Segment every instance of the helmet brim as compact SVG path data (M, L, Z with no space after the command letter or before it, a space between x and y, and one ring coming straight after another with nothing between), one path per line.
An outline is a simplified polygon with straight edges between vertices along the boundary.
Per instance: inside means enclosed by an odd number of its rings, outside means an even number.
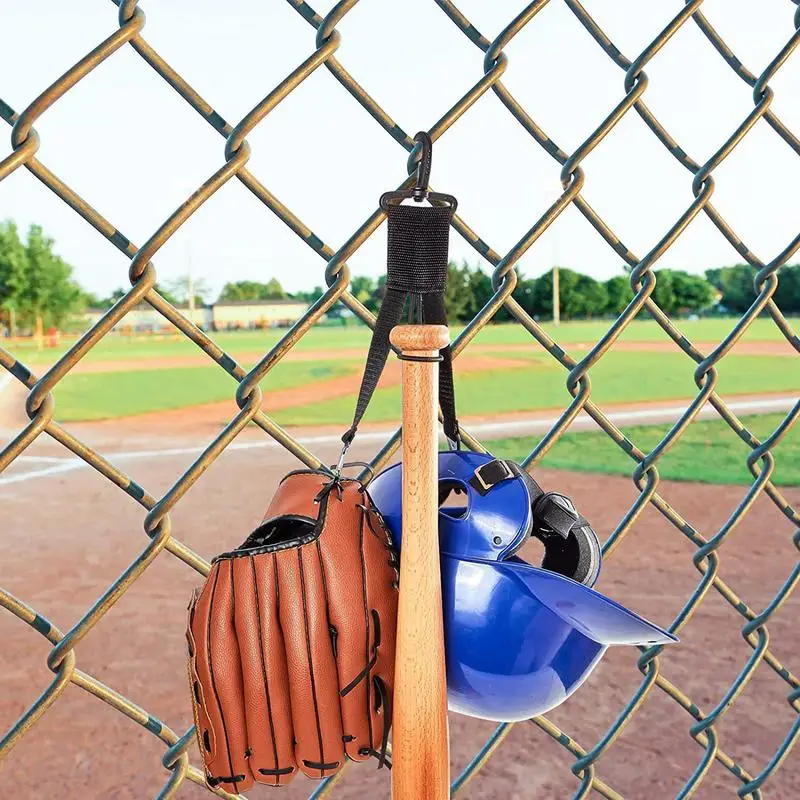
M467 561L474 564L483 564L486 569L497 570L497 575L516 585L517 591L530 595L568 624L590 639L604 646L617 645L637 645L644 646L676 643L678 638L599 592L559 574L533 566L516 557L500 562L485 561L480 559L452 559L442 554L443 570L448 570L448 562ZM451 563L450 568L456 567L456 563Z

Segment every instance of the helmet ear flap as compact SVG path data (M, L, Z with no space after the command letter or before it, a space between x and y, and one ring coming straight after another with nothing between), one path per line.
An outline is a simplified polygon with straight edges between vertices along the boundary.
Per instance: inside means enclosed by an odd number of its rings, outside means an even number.
M543 569L555 572L590 587L596 582L601 564L601 551L598 537L585 518L581 517L566 537L553 533L549 534L535 530L533 535L544 544L545 554L541 565Z
M545 546L545 554L541 565L543 569L557 573L590 587L596 582L601 567L601 549L597 535L583 516L579 516L577 521L572 525L566 537L559 533L543 530L537 526L535 519L531 534ZM520 468L520 475L528 488L534 502L542 496L542 490L525 469Z

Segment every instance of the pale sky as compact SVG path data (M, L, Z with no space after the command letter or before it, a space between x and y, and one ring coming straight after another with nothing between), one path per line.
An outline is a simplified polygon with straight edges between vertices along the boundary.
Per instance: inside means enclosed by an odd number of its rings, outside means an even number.
M35 125L42 139L38 157L139 246L224 160L224 140L130 48L126 45L57 102ZM404 179L407 154L322 66L247 137L253 151L248 167L323 240L336 250L376 207L379 195ZM147 20L142 36L227 120L234 124L314 50L315 30L284 0L142 0ZM409 134L430 126L483 75L483 55L431 0L362 0L337 27L343 39L336 57ZM457 196L462 217L497 251L505 254L560 194L560 166L534 142L490 90L434 145L432 185ZM538 123L566 152L574 151L624 95L624 73L600 49L561 0L552 0L505 49L510 61L503 81ZM324 262L234 178L194 215L153 259L161 281L192 269L218 291L227 280L277 278L291 291L323 283ZM632 109L603 143L584 161L586 198L630 249L642 258L692 201L691 174L678 164ZM702 164L752 111L752 91L729 67L690 20L645 69L651 81L643 99L685 151ZM0 0L0 97L19 112L64 71L116 29L117 8L108 0ZM796 234L800 160L762 119L716 172L713 203L754 252L768 261ZM127 282L128 260L23 167L0 184L0 217L42 224L85 287L102 295ZM758 75L793 34L795 5L788 0L707 0L701 8L746 67ZM522 259L519 267L529 276L539 275L556 262L604 279L621 271L621 261L577 211L571 207ZM628 59L634 59L683 6L681 0L585 0L585 6ZM703 214L656 265L696 271L741 260ZM772 108L791 129L800 133L800 53L796 52L770 83L776 94ZM489 40L494 38L522 6L515 1L460 0L458 7ZM384 227L349 261L354 274L381 275L385 267ZM478 254L453 231L450 256L479 264ZM10 152L10 128L0 121L0 158ZM334 3L314 1L312 6L323 16Z

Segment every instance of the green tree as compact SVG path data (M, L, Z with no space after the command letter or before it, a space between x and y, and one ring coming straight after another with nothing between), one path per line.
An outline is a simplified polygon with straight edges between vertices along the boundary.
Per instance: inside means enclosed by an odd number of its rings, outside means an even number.
M224 302L248 300L256 300L260 299L261 288L263 285L253 281L244 281L229 282L224 285L217 302Z
M449 262L448 270L447 286L444 299L447 317L450 322L461 322L469 320L471 316L472 297L470 287L471 269L465 262L460 266L453 262Z
M25 249L25 264L23 274L23 285L16 294L15 304L20 314L21 320L30 325L42 324L46 326L61 324L80 304L81 290L77 283L72 279L72 267L53 251L53 240L45 235L40 225L32 224L29 229Z
M11 220L5 220L0 225L0 314L7 319L13 336L15 324L15 316L19 306L20 295L25 282L26 258L25 247L19 236L16 224Z
M608 293L604 284L587 275L579 275L575 288L575 303L578 310L577 315L589 318L601 315L605 312L608 304Z
M634 292L630 284L630 278L626 275L620 275L610 278L605 282L605 286L608 297L608 302L606 308L606 312L617 316L623 312L634 296Z
M80 291L79 305L83 308L103 308L104 302L96 293L81 288Z
M260 299L266 300L275 299L286 299L288 296L279 281L273 277L267 281L263 295Z
M742 264L710 269L706 271L706 279L721 293L720 304L726 310L733 312L742 313L748 309L754 301L756 296L753 281L756 274L756 269L750 265Z
M690 274L684 271L673 271L673 289L675 296L676 311L697 312L707 308L712 304L714 296L713 286L703 277Z
M583 307L577 292L580 274L566 267L559 267L559 307L562 318L569 319L582 314ZM552 318L553 294L553 270L551 269L539 277L536 281L533 294L533 307L536 314L545 318Z
M559 309L562 318L569 319L598 316L606 312L609 300L608 290L605 285L592 278L565 267L559 267ZM523 304L528 312L546 318L552 318L553 292L553 270L551 269L536 279L532 292L523 291L529 299L530 308Z
M721 294L720 303L726 310L742 313L750 307L756 298L754 283L757 269L749 265L738 264L733 266L709 269L705 273L708 280ZM785 265L778 270L777 274L779 281L778 286L773 296L773 300L784 313L800 313L800 265Z
M655 271L656 283L651 297L661 310L667 314L673 314L677 308L677 297L675 291L674 273L670 270L666 269Z
M722 287L723 279L722 277L724 268L716 267L705 270L705 276L709 283L717 290L722 291Z
M470 320L489 302L494 293L490 277L477 265L470 267L465 260L462 265L468 270L467 288L469 296L469 303L465 310ZM500 308L493 318L493 322L509 318L506 309Z
M376 304L376 292L377 288L375 280L368 276L356 276L351 278L350 287L351 294L371 311L375 312L377 307Z
M778 274L779 281L778 286L773 296L773 299L781 311L785 313L795 314L800 313L800 265L787 265L779 269Z
M276 278L271 278L267 283L245 280L225 283L217 301L219 302L244 301L255 301L277 299L284 299L289 296Z
M536 305L537 298L536 289L537 280L520 276L519 275L517 284L512 295L526 312L532 316L539 316L542 312ZM511 315L506 311L503 318L508 319ZM552 313L549 307L547 313ZM496 319L500 317L499 313Z

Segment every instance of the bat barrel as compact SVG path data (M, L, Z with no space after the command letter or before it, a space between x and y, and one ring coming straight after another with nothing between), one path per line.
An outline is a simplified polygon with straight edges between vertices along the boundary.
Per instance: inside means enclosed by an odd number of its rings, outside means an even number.
M438 363L431 361L449 341L448 328L443 325L402 325L392 329L390 340L408 360L402 360L403 446L403 494L402 543L394 699L392 788L394 800L443 800L449 796L449 754L445 663L438 537Z

